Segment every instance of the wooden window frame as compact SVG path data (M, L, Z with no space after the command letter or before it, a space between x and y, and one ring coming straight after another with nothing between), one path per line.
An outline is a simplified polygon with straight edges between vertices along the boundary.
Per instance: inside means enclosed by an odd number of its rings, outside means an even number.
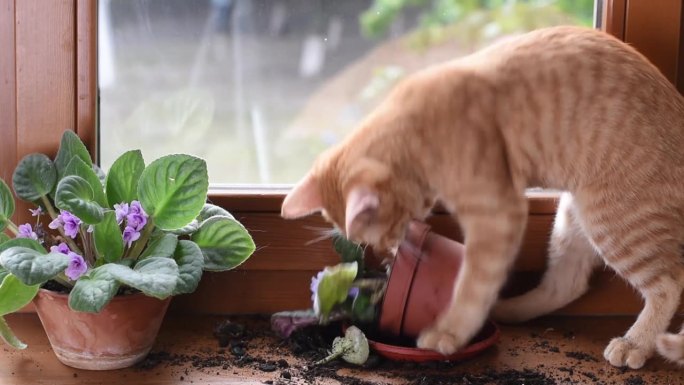
M0 176L8 182L18 159L31 152L56 153L62 130L71 128L86 142L92 154L97 154L97 66L96 62L97 0L0 0L0 46L3 50L0 60L0 136L3 144L0 150ZM305 245L316 236L309 228L325 226L318 216L295 221L284 221L278 216L285 190L235 191L212 190L209 199L234 213L252 232L259 249L247 263L232 272L207 273L195 293L174 299L175 311L207 313L237 313L268 312L309 306L308 280L324 265L338 263L327 242ZM680 90L684 90L684 30L682 2L678 0L661 0L656 7L651 0L600 0L601 25L604 30L642 50ZM557 202L557 195L545 193L529 194L530 212L527 231L511 286L512 290L528 287L536 281L544 268L547 243ZM561 311L570 314L600 314L635 313L641 305L631 290L620 282L610 279L611 273L599 273L595 283L600 289ZM436 231L460 239L458 227L447 213L438 210L430 221ZM20 204L15 220L27 220L27 206ZM615 295L629 297L624 301L613 301ZM644 28L656 24L659 28Z

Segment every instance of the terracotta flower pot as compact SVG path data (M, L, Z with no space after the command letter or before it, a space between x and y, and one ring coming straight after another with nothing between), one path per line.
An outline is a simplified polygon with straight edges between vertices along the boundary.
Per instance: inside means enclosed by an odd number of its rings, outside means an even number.
M464 255L465 247L460 243L432 232L427 224L413 221L409 227L407 238L400 247L391 269L386 292L381 309L379 327L384 332L398 336L414 338L425 328L431 325L439 314L448 304L451 298L453 284L458 274Z
M34 301L36 309L56 356L64 364L75 368L93 370L107 370L128 367L144 359L149 352L155 340L171 298L160 300L140 294L136 294L116 297L99 313L86 313L72 311L68 306L68 295L41 289Z
M452 289L464 257L465 249L463 244L432 232L427 224L413 221L409 227L407 237L400 247L391 269L385 296L381 305L378 329L382 334L406 341L414 341L422 330L432 325L440 313L447 307L452 295ZM499 339L499 331L496 325L488 321L468 346L453 355L446 357L432 351L410 347L373 342L375 350L382 355L393 359L419 361L442 360L460 360L474 355L494 344Z

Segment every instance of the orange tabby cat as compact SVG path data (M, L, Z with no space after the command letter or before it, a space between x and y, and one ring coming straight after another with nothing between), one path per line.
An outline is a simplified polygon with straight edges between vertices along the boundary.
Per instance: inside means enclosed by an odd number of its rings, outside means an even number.
M344 142L324 153L283 202L282 216L293 219L319 211L350 239L387 250L397 248L410 219L424 220L436 200L455 214L464 231L467 253L461 273L453 290L451 304L433 326L423 331L416 344L448 355L463 346L479 329L492 307L520 246L528 214L525 187L542 186L567 191L561 199L550 245L550 266L540 286L523 296L499 302L492 313L501 320L520 321L550 312L574 300L586 290L591 271L603 261L638 290L646 303L635 324L622 336L610 341L603 356L613 365L640 368L656 349L667 358L684 364L684 333L665 334L669 323L676 310L684 283L684 261L680 247L684 242L684 99L656 68L632 48L602 32L573 26L543 29L503 41L468 57L431 67L407 78Z

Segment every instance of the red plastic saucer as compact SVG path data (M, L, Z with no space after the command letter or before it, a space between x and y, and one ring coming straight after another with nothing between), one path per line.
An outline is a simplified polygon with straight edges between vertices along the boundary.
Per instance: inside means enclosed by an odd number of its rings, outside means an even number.
M458 361L470 358L479 354L496 343L500 337L500 331L497 325L491 321L487 321L481 330L473 339L470 344L459 351L451 355L445 356L435 351L413 347L409 347L392 345L375 341L369 339L369 345L377 354L388 359L399 361L425 362L430 361Z

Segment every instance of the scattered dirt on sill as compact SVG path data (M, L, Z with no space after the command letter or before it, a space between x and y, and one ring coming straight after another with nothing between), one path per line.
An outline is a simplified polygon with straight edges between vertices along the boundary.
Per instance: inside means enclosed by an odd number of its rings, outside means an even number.
M213 328L209 327L208 334L213 333L214 347L206 346L191 352L175 349L153 352L138 366L138 370L155 371L161 367L174 367L175 377L187 383L199 373L203 372L226 376L244 375L245 371L255 377L261 378L264 384L279 385L331 384L335 382L346 385L397 384L422 385L542 385L592 384L603 385L647 385L646 381L638 374L632 374L620 369L597 367L597 358L585 352L567 350L562 340L537 335L528 340L524 339L514 348L508 348L505 354L512 355L510 349L514 349L522 354L549 355L551 364L547 362L512 368L506 366L493 368L487 364L473 366L459 362L440 362L418 363L389 361L372 354L364 367L358 367L338 361L322 366L311 366L313 362L326 356L332 340L342 332L339 324L331 324L326 327L312 326L294 332L290 338L282 340L274 335L266 318L250 319L243 323L225 320L217 323ZM239 316L236 320L244 321Z

